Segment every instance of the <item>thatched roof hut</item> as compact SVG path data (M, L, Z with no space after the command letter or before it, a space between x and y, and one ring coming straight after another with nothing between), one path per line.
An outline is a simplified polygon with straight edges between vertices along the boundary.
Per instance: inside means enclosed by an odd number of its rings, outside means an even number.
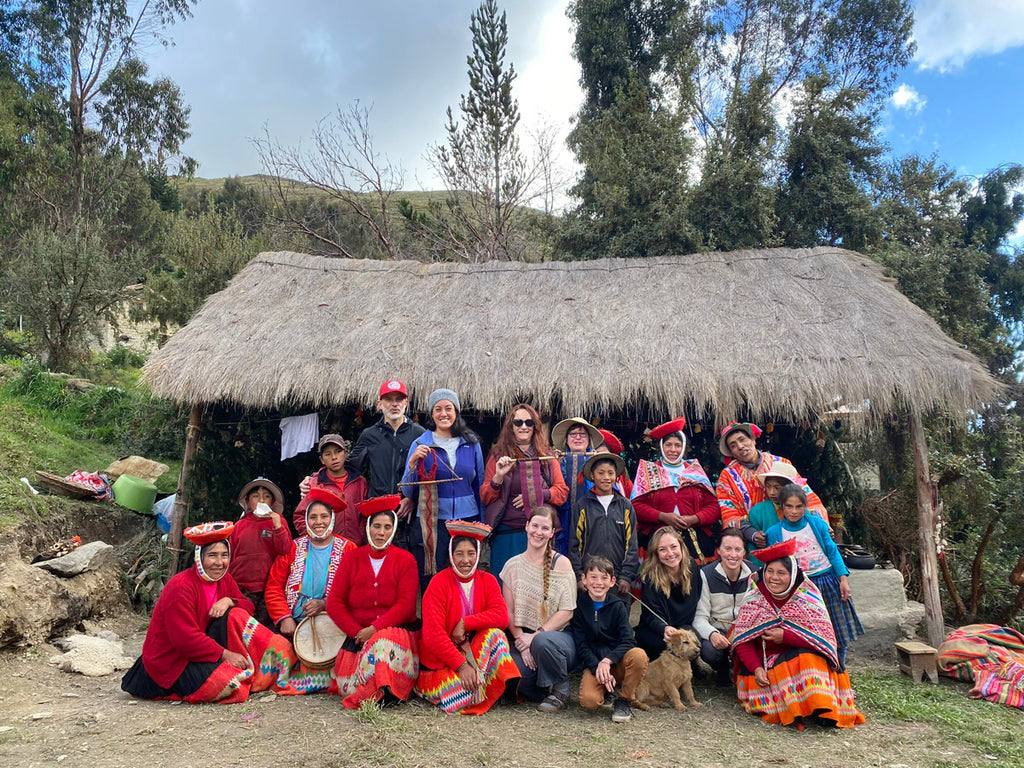
M872 417L907 408L918 413L934 407L963 412L992 397L998 386L976 359L948 338L927 314L911 303L869 258L836 247L801 250L775 249L629 260L611 259L581 262L454 264L331 259L284 252L262 254L251 262L147 363L143 377L157 394L193 404L227 401L251 407L320 406L371 399L381 380L400 377L420 401L436 386L449 386L475 408L501 412L521 397L545 407L556 394L567 412L582 413L643 403L672 415L691 408L711 413L719 424L745 411L756 418L801 417L841 404L856 406L869 401Z

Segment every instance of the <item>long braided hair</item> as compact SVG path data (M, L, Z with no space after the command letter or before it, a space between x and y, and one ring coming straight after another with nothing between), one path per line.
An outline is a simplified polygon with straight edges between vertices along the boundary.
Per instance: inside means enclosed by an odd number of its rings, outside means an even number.
M542 623L546 621L549 615L548 606L548 599L550 583L550 576L554 558L554 551L553 542L555 538L553 534L546 543L542 569L543 577L543 600L541 606L540 618ZM557 526L558 518L557 512L552 506L545 504L534 508L527 523L535 517L540 515L548 518L552 525L553 532Z

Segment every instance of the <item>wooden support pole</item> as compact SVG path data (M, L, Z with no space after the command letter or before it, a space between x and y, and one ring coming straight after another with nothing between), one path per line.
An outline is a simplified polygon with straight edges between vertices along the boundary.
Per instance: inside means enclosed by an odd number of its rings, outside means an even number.
M938 567L935 534L936 514L929 465L927 443L920 415L912 410L909 415L915 467L918 515L920 562L925 615L929 642L935 648L944 640L945 632L938 578Z
M197 447L201 430L202 404L195 404L191 407L181 470L177 486L171 526L168 538L168 547L172 554L168 570L168 577L174 576L178 571L185 514L190 507L191 499L191 487L190 478L193 458Z

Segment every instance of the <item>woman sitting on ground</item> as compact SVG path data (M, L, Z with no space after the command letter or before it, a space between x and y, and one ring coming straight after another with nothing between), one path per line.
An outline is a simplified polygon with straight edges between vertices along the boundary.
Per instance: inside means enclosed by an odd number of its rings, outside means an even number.
M335 515L343 511L347 502L322 488L314 487L310 492L310 499L304 510L304 535L295 540L290 554L277 558L269 573L265 595L268 614L282 635L293 637L299 623L305 619L326 612L327 597L335 581L343 559L356 549L355 543L334 534ZM300 694L328 690L333 680L330 668L311 668L299 659L290 676L290 693Z
M327 602L327 613L348 637L335 662L334 673L336 683L329 691L344 696L342 703L345 708L357 709L362 701L402 702L409 698L418 674L419 633L416 618L416 602L419 589L419 580L416 562L410 553L392 545L397 525L397 510L402 498L396 494L367 500L357 505L357 509L366 521L367 544L344 557L334 586L330 591Z
M231 553L228 540L234 527L231 522L217 522L195 526L184 531L184 536L196 546L194 567L178 573L167 582L156 603L140 657L122 679L121 689L138 698L180 700L192 703L208 702L235 703L246 700L250 693L270 689L280 691L287 683L294 653L288 639L271 632L251 616L252 603L244 597L228 571Z
M571 633L565 630L572 618L576 605L576 580L568 558L554 551L553 544L557 514L553 507L542 505L532 512L526 528L527 551L507 561L501 573L503 595L510 615L510 632L513 640L512 657L521 675L519 693L531 701L540 702L538 709L545 712L563 711L569 701L570 689L569 673L576 665L575 645Z
M650 660L656 659L666 648L668 638L679 629L691 630L701 592L700 571L690 558L680 533L669 525L656 530L651 536L641 576L642 584L642 602L640 619L636 629L636 644L646 652Z
M450 714L484 714L504 694L509 683L519 678L519 673L511 657L504 630L508 627L508 612L495 576L477 570L482 542L492 531L487 525L470 522L450 521L446 524L451 537L449 557L451 566L434 576L423 596L422 603L423 624L421 650L421 667L415 690L420 696Z
M759 715L765 722L786 725L795 724L803 731L805 721L815 717L821 723L841 727L850 727L864 722L864 717L857 709L848 673L840 670L832 622L818 589L801 571L794 556L796 541L789 540L754 553L766 565L752 577L745 601L740 608L729 638L737 661L737 695L746 712Z

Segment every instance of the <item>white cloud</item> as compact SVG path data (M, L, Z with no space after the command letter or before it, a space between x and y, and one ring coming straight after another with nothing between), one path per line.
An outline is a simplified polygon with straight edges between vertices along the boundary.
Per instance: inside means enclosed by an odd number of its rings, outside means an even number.
M950 69L959 67L974 56L998 53L1024 44L1024 2L1017 0L917 0L915 7L915 21L914 36L918 46L916 60L922 68Z
M904 110L918 114L922 111L927 102L913 87L903 83L897 89L891 98L894 108Z

